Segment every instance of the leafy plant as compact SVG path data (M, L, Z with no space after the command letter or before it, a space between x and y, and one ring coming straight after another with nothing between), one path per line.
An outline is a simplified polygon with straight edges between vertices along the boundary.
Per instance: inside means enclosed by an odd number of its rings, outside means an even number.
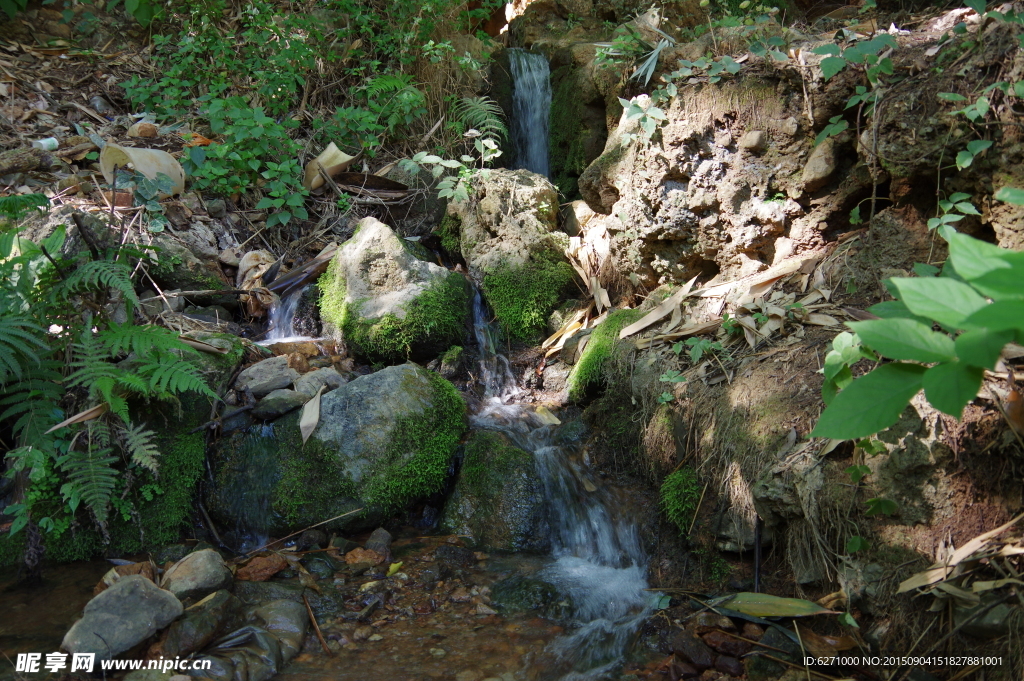
M827 138L836 136L848 129L849 125L848 121L844 120L841 114L829 119L829 124L820 132L816 135L813 146L817 146L826 140Z
M885 283L897 299L873 306L870 310L883 319L847 323L857 337L841 333L833 343L833 351L826 355L823 394L828 404L812 434L816 436L845 439L867 437L894 424L910 399L923 389L927 399L936 409L959 419L964 406L978 393L984 370L993 368L1005 344L1024 339L1024 254L1009 251L956 232L946 223L938 229L949 245L949 257L939 277L892 278ZM854 381L848 367L861 357L872 358L875 354L895 361L882 364ZM879 512L885 512L886 505L878 504Z
M724 349L720 342L702 338L690 337L685 342L685 346L689 347L688 354L692 362L696 364L701 360L706 353L720 351ZM673 351L677 354L681 353L684 345L683 341L673 345Z
M667 382L674 383L685 382L687 379L682 373L676 370L666 370L659 378L659 382Z
M935 229L944 225L949 225L961 221L965 216L972 215L976 216L981 214L969 200L971 195L959 192L950 195L948 199L939 200L940 215L929 219L927 225L929 230Z
M484 96L476 97L467 96L454 100L451 107L453 115L461 124L463 128L462 132L469 130L476 130L484 137L499 141L508 139L508 130L504 120L504 114L500 106L493 99Z
M643 131L644 136L648 139L653 135L659 124L667 120L667 117L664 111L651 103L646 106L642 105L635 96L630 101L619 97L619 101L625 110L627 121L638 120L640 129ZM622 137L634 137L633 135L627 134Z
M668 475L663 482L660 491L660 498L662 510L683 535L688 533L699 505L702 488L695 472L692 468L684 466Z

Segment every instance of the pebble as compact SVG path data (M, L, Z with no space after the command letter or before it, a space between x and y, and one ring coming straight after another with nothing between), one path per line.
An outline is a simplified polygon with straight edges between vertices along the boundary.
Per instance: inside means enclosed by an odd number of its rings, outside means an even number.
M373 642L379 641L383 640L383 636L379 634L374 634L370 636L369 636L367 640Z
M480 681L482 674L477 670L466 670L459 672L455 675L456 681Z
M428 652L433 656L439 658L445 657L447 653L444 649L438 648L430 648Z

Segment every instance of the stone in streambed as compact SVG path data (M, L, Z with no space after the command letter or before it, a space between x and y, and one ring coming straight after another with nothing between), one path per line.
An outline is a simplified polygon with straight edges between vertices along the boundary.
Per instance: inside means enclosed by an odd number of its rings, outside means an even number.
M672 638L671 647L676 655L686 660L695 667L699 672L712 667L714 663L714 653L699 637L689 630L681 630Z
M227 590L219 590L184 611L184 616L172 623L162 636L160 641L149 650L152 657L162 656L166 658L182 657L201 649L221 634L225 632L231 621L241 608L241 602Z
M271 392L260 400L252 412L254 418L270 420L280 417L302 406L310 399L310 395L293 390L285 389L279 389Z
M93 599L85 606L83 618L77 621L66 634L61 647L70 653L95 653L98 660L109 659L132 648L175 620L184 611L181 602L170 592L159 588L149 580L139 575L132 575L121 579Z
M261 398L276 390L288 388L300 377L299 372L289 366L288 357L284 356L279 356L266 359L244 369L237 378L234 384L235 391L250 391L254 397Z
M163 587L183 601L190 598L201 598L218 590L230 588L233 578L222 557L213 549L204 549L190 554L175 564L163 575Z
M294 387L295 391L299 392L311 397L323 386L326 393L340 387L346 383L347 379L339 373L336 369L329 367L325 367L308 372L295 381Z

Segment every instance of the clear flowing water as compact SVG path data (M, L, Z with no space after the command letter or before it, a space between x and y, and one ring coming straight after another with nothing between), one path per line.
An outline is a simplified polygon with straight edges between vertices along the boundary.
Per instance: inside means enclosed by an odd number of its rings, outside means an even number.
M306 337L297 335L294 330L294 318L303 294L307 290L303 287L292 292L272 306L268 313L268 330L264 340L259 343L264 345L283 341L308 340Z
M548 61L543 55L516 48L508 50L513 81L513 117L511 121L513 140L517 156L517 166L545 176L549 175L548 134L551 100L550 77Z
M519 447L534 454L549 510L554 561L539 574L572 599L574 632L555 639L547 648L542 678L566 681L587 681L605 678L620 667L632 636L652 611L657 596L647 591L646 558L635 524L617 514L616 491L595 483L592 474L579 452L558 440L558 426L543 421L534 411L522 406L502 403L517 389L511 370L491 374L485 387L489 396L471 418L472 427L502 431ZM483 303L474 306L474 330L479 338L494 338ZM491 362L507 367L507 360L496 352L494 343L480 343L481 365Z

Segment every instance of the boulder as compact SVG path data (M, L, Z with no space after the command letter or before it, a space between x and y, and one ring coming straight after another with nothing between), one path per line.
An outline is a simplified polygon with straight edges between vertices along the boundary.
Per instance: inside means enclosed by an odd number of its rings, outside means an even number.
M303 604L290 600L276 600L266 603L253 611L253 617L262 623L262 628L276 637L280 642L281 652L283 661L287 662L297 654L302 646L305 635L309 625L309 618Z
M420 258L423 253L410 242L397 236L388 226L373 218L367 217L360 221L352 237L341 246L322 279L320 309L322 320L344 337L346 343L356 354L375 361L400 361L405 358L421 359L435 356L449 346L463 337L469 312L469 284L462 275Z
M441 522L442 531L450 533L469 536L474 545L485 550L545 552L550 548L546 505L544 501L543 484L537 472L533 455L512 445L504 435L489 431L475 431L467 441L461 469L453 491L446 504Z
M825 186L829 181L837 167L836 151L838 146L837 139L831 137L818 144L811 153L802 171L802 180L804 191L813 192Z
M188 555L168 569L163 578L163 587L182 600L200 598L219 590L229 588L232 582L232 574L219 553L213 549L205 549Z
M234 385L234 389L240 391L249 391L257 398L263 397L274 391L290 387L300 376L299 372L289 366L288 357L279 356L263 360L243 370L238 376Z
M252 412L253 417L265 420L273 420L302 406L310 399L311 395L305 393L287 389L279 389L271 392L260 400Z
M546 178L525 170L499 169L475 176L468 201L450 203L446 219L449 232L458 231L461 253L475 282L482 286L484 294L505 331L516 338L527 340L535 338L544 330L547 318L573 280L573 269L565 259L564 250L568 243L568 235L557 230L558 195L556 189Z
M158 234L152 243L157 247L157 263L149 269L152 276L162 289L195 290L220 290L229 288L221 274L215 243L212 247L206 241L208 230L204 230L202 235L195 237L195 241L204 243L202 248L181 238L165 233ZM217 304L233 307L238 303L234 296L212 294L188 298L191 302L202 305ZM198 250L199 254L192 251L193 247Z
M345 384L348 380L335 369L330 367L324 367L302 375L299 379L295 381L294 387L296 391L310 397L317 393L320 387L324 386L326 392L333 390Z
M184 611L181 602L170 592L159 588L151 581L139 575L132 575L121 579L94 598L85 606L83 618L77 621L65 635L61 647L70 653L94 653L99 660L110 659L132 648L175 620Z
M364 512L347 516L323 527L328 531L344 527L376 527L392 512L441 489L465 423L465 403L452 385L438 375L410 362L357 378L321 397L319 424L304 445L298 430L298 414L289 414L270 425L224 439L213 456L216 484L210 494L209 510L226 524L257 536L285 534L357 509Z
M233 618L241 610L241 602L227 590L218 590L187 609L182 617L174 621L161 637L160 641L149 650L151 658L161 656L165 658L183 657L200 650L229 628Z

